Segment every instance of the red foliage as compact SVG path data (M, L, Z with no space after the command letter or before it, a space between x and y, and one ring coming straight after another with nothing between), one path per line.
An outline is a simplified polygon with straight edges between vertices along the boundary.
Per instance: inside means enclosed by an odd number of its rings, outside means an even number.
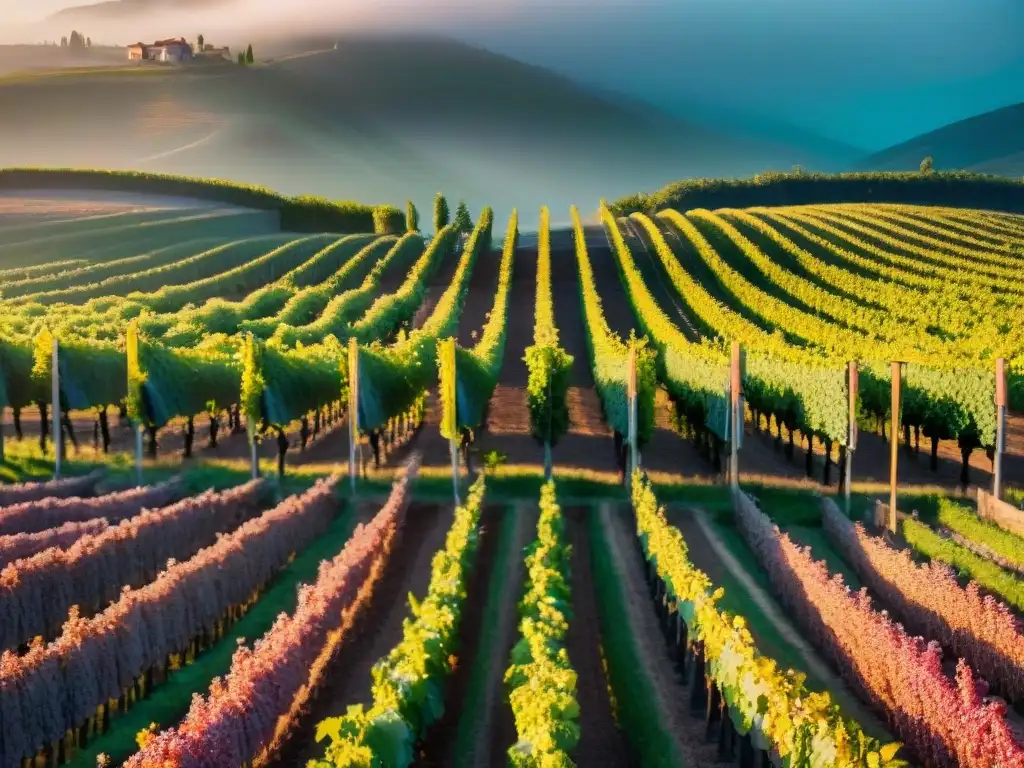
M67 549L52 548L6 566L0 573L0 648L7 649L36 636L55 637L73 605L78 606L82 614L91 616L118 597L123 587L146 584L166 566L168 559L184 559L214 542L218 534L233 529L259 512L266 490L264 480L256 480L222 493L209 491L160 510L146 511L94 535L84 536Z
M902 626L891 621L885 613L874 610L865 589L854 594L838 575L832 576L824 562L814 561L810 549L797 546L740 492L734 505L737 525L771 580L773 587L812 642L827 654L851 684L880 711L886 713L890 727L925 765L973 768L1024 768L1024 748L1016 739L1005 718L1006 704L1001 699L983 700L987 687L962 659L958 662L955 681L944 674L940 644L909 636Z
M0 507L46 499L51 497L62 498L89 495L103 476L103 470L96 470L88 475L43 482L14 484L0 486Z
M0 509L0 534L8 535L40 532L72 522L81 522L102 518L112 523L135 516L144 508L152 509L165 506L180 496L180 483L171 481L159 485L142 487L95 497L52 497L15 504Z
M24 558L53 547L66 548L84 536L99 534L108 527L108 522L103 517L81 522L70 522L55 528L51 528L35 533L23 533L0 536L0 566Z
M407 475L397 481L388 502L366 526L360 525L335 560L321 563L316 583L301 587L297 611L290 617L282 614L268 633L251 648L240 647L234 656L228 677L214 679L208 698L194 697L191 709L179 727L162 731L126 764L126 768L162 768L168 764L183 768L212 768L248 764L273 742L280 718L290 715L298 696L312 684L324 667L324 655L329 655L338 645L342 616L359 595L367 579L390 553L392 542L408 506L411 477L417 467L412 464Z
M156 579L142 588L124 591L118 601L92 619L83 619L73 609L58 640L48 645L37 641L25 657L6 651L0 659L0 766L19 766L21 757L31 755L46 744L63 737L66 730L80 726L107 699L115 698L148 669L164 662L169 654L183 652L193 638L211 631L232 605L244 603L286 563L293 553L302 549L326 530L339 507L334 493L337 479L322 480L301 496L287 498L283 503L225 536L184 563L172 562ZM254 486L250 484L229 492L237 505Z
M832 505L826 505L823 514L824 527L834 545L838 547L866 585L885 602L910 630L936 639L945 647L964 658L988 680L998 685L1001 693L1013 701L1024 697L1024 627L1005 604L981 592L974 581L962 588L950 567L935 560L927 564L916 564L909 552L892 548L883 539L870 536L859 523L855 525Z

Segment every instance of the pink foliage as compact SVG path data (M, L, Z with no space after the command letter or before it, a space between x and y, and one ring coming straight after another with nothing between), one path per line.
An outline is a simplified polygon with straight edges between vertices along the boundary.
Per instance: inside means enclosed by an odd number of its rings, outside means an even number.
M86 496L93 492L95 487L103 477L103 470L99 469L85 476L68 478L43 482L0 485L0 507L16 504L42 500L50 497L61 498L76 496Z
M1024 750L1005 720L1006 704L1000 699L985 701L971 669L961 659L953 681L943 670L940 644L909 636L902 626L891 621L885 612L875 611L865 590L852 592L839 575L830 574L825 563L813 559L810 549L796 546L743 493L735 494L736 523L796 622L817 646L827 654L855 688L878 709L887 713L890 728L926 765L972 768L1024 768Z
M176 480L153 486L148 486L107 494L97 497L60 497L56 496L14 504L0 509L0 534L36 533L71 522L81 522L102 518L112 523L135 516L144 508L152 509L165 506L180 496L181 486Z
M55 528L51 528L35 533L23 533L0 536L0 566L28 557L36 553L53 547L66 548L84 536L99 534L108 527L108 521L102 518L98 518L81 522L70 522Z
M114 698L149 668L164 662L169 654L183 652L193 638L210 631L232 605L242 604L288 562L291 554L304 548L328 528L339 507L335 494L336 479L322 480L301 496L288 498L275 508L246 523L183 563L172 562L154 581L138 589L123 591L119 600L91 619L82 618L74 608L58 639L48 645L35 643L26 657L7 651L0 659L0 768L19 768L21 757L31 755L47 743L62 737L67 729L78 727L107 699ZM241 490L259 488L250 484L230 492L234 505L248 502Z
M78 606L83 615L93 615L119 596L123 587L142 585L153 579L166 565L168 559L184 559L214 542L218 534L230 530L259 513L267 488L262 478L222 493L209 491L156 511L144 510L134 517L107 528L97 535L85 535L67 549L52 548L7 565L0 573L0 648L10 648L35 636L52 637L57 635L72 606Z
M980 592L974 581L962 588L950 567L937 561L926 564L916 564L908 551L893 549L882 539L868 535L861 524L854 524L832 504L826 504L823 513L824 528L834 545L838 547L866 585L883 600L911 630L935 638L945 647L964 658L986 678L997 683L1002 693L1014 701L1024 696L1024 627L1005 604Z
M321 563L316 583L300 587L298 607L291 617L282 614L268 632L252 648L240 647L234 656L228 676L213 680L208 698L195 696L189 712L179 727L162 731L126 764L126 768L162 768L170 764L180 768L219 768L223 766L248 764L272 743L280 718L288 715L299 692L311 682L311 671L329 643L329 634L339 629L344 611L350 606L376 563L390 552L390 542L403 519L409 502L409 487L417 466L414 461L403 477L396 482L388 501L368 525L359 525L337 558Z

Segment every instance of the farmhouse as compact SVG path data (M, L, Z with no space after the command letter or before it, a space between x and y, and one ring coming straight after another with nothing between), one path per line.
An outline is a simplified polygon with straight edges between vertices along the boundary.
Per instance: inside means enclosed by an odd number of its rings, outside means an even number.
M193 50L191 45L183 38L156 41L150 45L140 42L127 47L128 59L132 61L150 60L164 62L179 62L190 61L193 57Z

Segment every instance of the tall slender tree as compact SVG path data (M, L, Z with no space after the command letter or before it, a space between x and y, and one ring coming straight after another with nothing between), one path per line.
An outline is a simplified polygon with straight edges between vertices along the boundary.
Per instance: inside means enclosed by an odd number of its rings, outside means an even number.
M245 56L246 63L251 65L254 61L253 51L251 43L248 46Z
M457 207L454 218L454 222L458 231L468 233L473 230L473 222L468 210L467 204L463 201L460 201Z
M197 38L198 44L200 50L201 52L204 48L204 36L203 34L199 34Z
M438 232L449 224L450 214L448 204L444 195L439 191L434 199L434 226L435 232Z
M406 207L406 228L408 232L419 232L419 216L418 211L413 201L409 200L408 199Z

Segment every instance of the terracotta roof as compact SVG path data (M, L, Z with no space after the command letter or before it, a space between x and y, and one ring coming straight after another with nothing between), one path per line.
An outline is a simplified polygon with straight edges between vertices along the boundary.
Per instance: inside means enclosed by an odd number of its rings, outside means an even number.
M169 39L156 41L154 44L155 47L169 46L174 45L186 46L188 45L187 41L183 38L179 38L177 39Z

